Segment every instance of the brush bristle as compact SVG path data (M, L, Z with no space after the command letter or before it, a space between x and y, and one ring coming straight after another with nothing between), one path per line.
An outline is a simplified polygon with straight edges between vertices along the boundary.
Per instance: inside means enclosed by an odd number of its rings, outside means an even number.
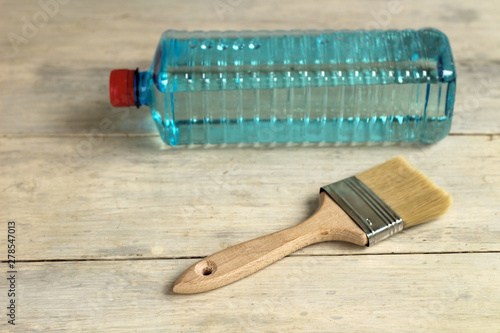
M366 185L398 214L403 220L404 228L408 228L432 220L445 213L451 205L452 200L450 195L436 185L426 176L412 166L403 157L397 157L361 173L355 176Z

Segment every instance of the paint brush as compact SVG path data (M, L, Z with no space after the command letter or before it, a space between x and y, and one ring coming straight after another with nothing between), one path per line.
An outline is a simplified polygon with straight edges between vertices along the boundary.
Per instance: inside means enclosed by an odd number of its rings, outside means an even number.
M229 284L247 276L304 247L315 243L327 241L344 241L363 246L370 246L404 229L430 221L445 213L451 205L451 197L423 174L413 167L403 157L397 157L354 176L331 184L321 188L319 208L310 218L296 226L236 245L214 254L193 265L182 274L175 283L173 289L175 293L189 294L209 291Z

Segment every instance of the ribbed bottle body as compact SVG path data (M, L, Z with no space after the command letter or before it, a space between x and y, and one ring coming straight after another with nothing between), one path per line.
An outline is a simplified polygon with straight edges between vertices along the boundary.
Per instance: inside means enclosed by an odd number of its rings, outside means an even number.
M436 30L427 29L416 31L283 31L261 32L189 32L167 31L162 35L150 72L148 102L163 139L171 145L182 144L278 142L435 142L446 136L450 129L455 93L456 74L450 47L445 35Z

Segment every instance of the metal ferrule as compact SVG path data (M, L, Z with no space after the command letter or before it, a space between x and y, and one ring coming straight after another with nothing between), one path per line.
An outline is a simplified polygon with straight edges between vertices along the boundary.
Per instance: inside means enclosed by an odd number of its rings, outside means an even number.
M368 238L367 246L372 245L402 230L403 230L403 221L394 210L393 210L365 185L354 176L338 182L322 187L320 191L324 191L351 217L366 234Z

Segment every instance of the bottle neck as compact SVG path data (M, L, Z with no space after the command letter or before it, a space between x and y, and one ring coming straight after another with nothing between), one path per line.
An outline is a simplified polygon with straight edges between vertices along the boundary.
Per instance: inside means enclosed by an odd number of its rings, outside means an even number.
M148 81L148 80L150 76L148 71L144 71L142 72L138 72L135 78L135 92L136 104L138 108L142 105L148 105L147 101Z

